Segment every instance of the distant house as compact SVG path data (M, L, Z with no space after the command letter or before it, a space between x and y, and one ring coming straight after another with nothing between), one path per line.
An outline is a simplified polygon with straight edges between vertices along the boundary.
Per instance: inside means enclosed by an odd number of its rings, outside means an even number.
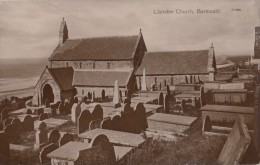
M149 88L154 85L158 87L161 86L163 87L167 85L171 85L180 83L184 83L188 80L189 83L194 83L194 78L196 82L201 81L214 81L214 75L216 71L216 62L214 50L213 45L207 50L185 51L161 52L149 52L145 53L143 60L140 67L139 66L135 74L137 80L137 84L140 90L141 86L143 77L143 69L145 69L145 74L147 87Z
M140 31L139 35L129 36L102 37L96 38L74 39L69 39L68 34L68 29L65 20L62 20L59 35L59 43L49 58L50 63L50 67L46 67L35 87L33 99L33 105L43 105L48 98L51 102L55 102L69 98L75 95L86 96L88 92L93 92L94 90L96 96L101 96L101 92L104 90L106 94L112 95L115 80L118 80L120 89L124 91L132 91L135 86L133 74L141 63L144 53L147 51L141 31Z

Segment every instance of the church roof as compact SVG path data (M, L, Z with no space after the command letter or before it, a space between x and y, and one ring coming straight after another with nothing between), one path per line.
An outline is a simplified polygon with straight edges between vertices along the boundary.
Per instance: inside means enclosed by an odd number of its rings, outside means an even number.
M145 68L146 75L168 75L181 74L179 75L186 74L199 74L208 73L210 67L212 67L212 63L210 66L209 63L213 60L209 60L210 53L210 50L197 50L195 51L184 51L162 52L149 52L144 55L142 62L140 66L136 72L135 75L142 75L143 73L143 68Z
M95 69L89 70L79 69L81 70L75 70L74 73L72 86L90 86L109 87L113 87L116 79L117 81L118 79L118 84L120 87L124 87L127 86L128 83L132 73L132 70L99 70Z
M139 34L141 35L131 36L126 36L104 37L95 38L77 39L70 39L66 40L63 44L58 46L54 51L49 60L54 61L65 61L88 60L125 60L133 58L134 55L138 45L140 38L143 35Z
M62 90L67 90L75 88L72 86L73 74L74 71L72 67L64 67L62 68L48 68L49 71L52 76L58 85L59 85Z

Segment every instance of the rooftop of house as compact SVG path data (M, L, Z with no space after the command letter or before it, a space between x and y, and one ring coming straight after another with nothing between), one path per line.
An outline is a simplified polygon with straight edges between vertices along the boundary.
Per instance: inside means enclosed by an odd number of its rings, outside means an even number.
M75 70L74 72L72 85L75 86L92 86L109 87L113 87L115 83L115 80L118 80L118 83L119 87L125 87L129 81L130 78L132 73L132 70L97 70L93 69L91 70Z
M122 36L100 37L95 38L75 39L69 39L67 40L56 48L53 53L49 59L51 61L68 61L91 60L127 60L132 59L134 55L138 45L140 38L143 35L139 34L141 35L126 36Z
M162 52L147 52L144 56L141 65L138 69L135 75L142 75L143 73L143 68L145 68L146 74L147 75L158 75L172 74L170 75L179 74L196 74L201 73L199 74L208 73L209 71L209 55L210 51L208 50L198 50L194 51L184 51Z

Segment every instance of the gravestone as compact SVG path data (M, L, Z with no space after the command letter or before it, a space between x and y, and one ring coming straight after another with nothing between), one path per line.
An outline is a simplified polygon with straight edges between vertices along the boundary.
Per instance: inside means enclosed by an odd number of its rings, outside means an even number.
M74 99L74 103L78 103L79 102L77 97L75 95Z
M203 126L202 131L205 132L203 131L207 132L210 132L212 129L212 124L209 116L207 114L203 122Z
M104 129L111 129L111 124L112 126L111 119L110 117L107 118L103 119L101 123L101 128Z
M12 140L12 143L15 143L19 141L20 139L21 126L21 122L18 122L19 121L15 120L16 122L12 123L14 121L13 119L12 122L4 128L4 131L8 136L11 142Z
M103 88L101 95L102 102L105 98L105 90Z
M13 119L14 118L6 118L3 123L3 128L5 128L8 124L12 124L11 123Z
M162 92L160 92L159 97L158 105L159 104L160 105L164 105L164 97Z
M55 129L51 131L49 135L48 142L49 143L59 144L60 134L60 132L56 129Z
M71 119L73 123L77 123L77 120L81 112L81 104L80 103L77 103L73 104L71 111Z
M48 114L46 113L44 113L39 116L39 121L44 121L42 120L48 119Z
M44 113L44 109L43 108L39 108L37 111L37 114L40 115Z
M60 147L65 144L71 141L73 141L73 134L67 133L65 133L59 140L59 147Z
M83 110L78 118L77 122L77 126L78 134L85 132L87 129L88 131L89 125L90 121L91 123L92 117L91 113L87 110Z
M11 122L11 124L16 123L21 123L20 119L16 118L14 118Z
M47 158L47 154L48 154L53 151L59 148L58 147L56 144L50 143L52 144L46 145L48 146L43 147L39 155L39 157L41 165L44 165L51 164L51 160L48 156Z
M148 128L148 124L146 115L146 111L144 106L143 103L137 103L135 109L135 118L136 132L134 133L141 133L141 132L146 130Z
M102 120L100 119L96 119L98 120L92 120L89 124L89 130L92 130L97 128L101 128L101 124Z
M170 102L169 104L170 100L170 96L167 94L166 93L164 100L164 107L165 113L167 113L168 114L170 110L169 106Z
M130 111L125 111L127 112L123 111L121 114L121 121L120 119L121 126L121 131L125 132L129 132L132 133L136 132L135 127L136 129L135 122L135 114L133 109L131 107Z
M1 131L0 134L0 164L4 164L2 165L8 164L10 157L10 145L9 138L5 132Z
M33 131L34 129L34 120L33 119L30 115L26 115L22 123L22 130L25 131Z
M7 117L8 119L9 114L9 110L5 108L4 108L1 113L1 122L2 124Z
M131 107L130 103L126 103L124 106L123 112L126 113L128 113L132 111L132 107Z
M204 90L204 87L201 87L200 90L200 105L201 107L205 105L206 101Z
M121 103L116 103L118 104L115 104L114 108L117 108L121 107Z
M181 102L181 106L182 112L185 112L186 110L186 103L184 99L182 99Z
M92 112L92 120L97 120L98 119L102 120L103 118L103 109L100 104L96 104Z
M69 102L65 102L64 107L64 111L66 114L70 114L71 112L71 111L70 107Z
M27 109L26 114L32 114L32 110L31 109Z
M50 106L50 100L47 98L45 102L46 109L47 108L51 107Z
M167 86L167 93L170 97L171 93L170 88L168 84Z
M99 155L103 162L103 164L112 165L116 164L116 160L115 151L113 146L111 142L110 144L108 137L103 134L99 134L95 136L91 141L90 146L92 147L96 146L100 146L102 148L102 152L100 153L99 154Z
M65 102L61 101L58 107L59 113L62 114L65 112L64 107L65 109L64 103Z
M111 129L117 131L121 131L121 124L120 126L121 122L121 117L118 115L116 115L112 117L111 122Z
M42 121L39 125L37 129L36 136L36 145L38 145L38 146L44 143L48 142L48 136L47 127L46 123Z

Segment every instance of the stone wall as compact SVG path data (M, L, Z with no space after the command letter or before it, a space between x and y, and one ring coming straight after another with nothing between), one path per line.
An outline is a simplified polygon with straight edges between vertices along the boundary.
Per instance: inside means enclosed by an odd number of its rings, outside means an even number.
M34 105L40 105L42 104L42 100L41 100L43 92L43 87L47 84L49 84L52 88L54 96L54 102L60 101L61 100L60 95L60 91L59 87L51 75L47 68L46 68L43 73L35 87L33 96L32 103Z
M119 69L117 68L124 69L130 69L134 67L133 65L133 61L131 60L127 60L125 61L52 61L51 64L52 68L56 68L63 67L71 66L75 69L109 69L107 68L114 69ZM95 68L92 67L94 66Z
M86 96L88 95L88 91L89 92L93 93L91 92L95 91L95 98L101 98L102 91L104 88L105 92L105 96L113 96L114 88L115 87L76 87L78 97L79 96ZM122 92L122 96L124 96L124 91L126 91L126 88L119 87L121 88L119 88ZM82 92L83 91L85 92Z
M187 76L189 78L190 75L159 75L157 76L146 76L146 78L147 88L150 89L152 84L157 84L158 88L161 83L162 88L163 86L164 88L168 83L168 85L172 85L182 83L186 83L185 76ZM207 74L202 74L204 75L199 75L200 80L203 81L208 81L209 77L209 75ZM140 87L142 80L143 77L141 76L136 76L136 78L138 89L140 89ZM197 81L198 78L198 75L195 75ZM165 84L166 82L166 85Z

